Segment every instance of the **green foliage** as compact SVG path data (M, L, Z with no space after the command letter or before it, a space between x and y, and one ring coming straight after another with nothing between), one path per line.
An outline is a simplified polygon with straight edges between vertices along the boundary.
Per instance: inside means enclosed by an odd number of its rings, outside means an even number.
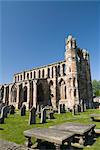
M63 123L66 122L77 122L87 124L96 124L96 128L100 128L100 123L98 122L96 122L90 121L90 117L89 115L93 113L97 114L100 113L100 110L94 109L90 109L85 112L81 113L78 115L73 116L71 113L72 112L69 112L61 114L55 114L55 119L50 120L48 119L47 118L47 123L43 124L40 124L40 120L37 116L36 122L38 123L32 125L28 125L29 113L28 111L26 114L26 116L20 116L20 114L18 110L15 115L9 115L8 118L5 118L5 124L0 124L0 128L4 130L0 130L0 139L4 139L5 140L14 142L20 144L24 144L26 141L26 139L23 134L24 131L32 128L39 127L48 128L50 126ZM98 150L98 149L100 146L100 136L95 143L89 148L85 147L84 148L83 150L87 150L89 149L94 150ZM34 143L36 139L34 138L32 138L32 142Z
M99 81L95 80L93 80L92 83L93 90L93 94L96 96L100 96L100 79Z

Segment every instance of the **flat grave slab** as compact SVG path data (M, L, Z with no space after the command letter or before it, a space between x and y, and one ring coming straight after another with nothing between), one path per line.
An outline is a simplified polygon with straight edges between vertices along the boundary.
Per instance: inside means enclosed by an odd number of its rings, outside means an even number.
M57 147L55 148L60 150L60 145L65 144L63 143L68 142L69 146L71 145L71 141L73 140L74 133L70 132L67 132L54 129L46 128L35 128L33 129L32 129L24 131L24 136L29 139L28 141L30 142L30 138L35 137L36 139L43 140L53 143L55 143L53 144Z
M91 119L94 121L100 121L100 114L90 114Z
M74 133L75 135L75 137L79 138L79 143L83 145L84 145L85 141L87 140L88 136L91 132L92 135L94 133L94 129L96 125L94 124L89 124L87 125L79 123L75 123L69 122L71 123L64 123L59 125L51 126L50 128L56 129L59 130L69 132L67 131Z

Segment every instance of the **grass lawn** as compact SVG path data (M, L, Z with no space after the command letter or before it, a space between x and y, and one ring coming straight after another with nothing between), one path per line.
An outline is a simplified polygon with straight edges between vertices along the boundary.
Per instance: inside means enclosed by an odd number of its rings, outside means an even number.
M78 114L80 115L75 115L74 118L70 112L69 112L61 114L55 114L55 119L49 120L47 118L47 123L43 124L40 124L40 120L37 116L37 123L32 125L28 125L28 122L29 112L26 113L26 116L23 116L21 117L19 112L17 111L14 117L14 115L9 115L8 118L5 119L5 124L0 124L0 139L5 139L3 140L11 141L16 143L21 144L25 143L26 140L23 134L23 131L29 129L36 127L49 127L49 126L58 124L66 122L77 122L86 124L91 123L96 124L96 128L100 128L100 122L96 122L90 121L90 119L89 114L96 113L96 114L100 113L100 110L92 109L90 109L85 112ZM99 150L100 148L100 137L98 138L97 139L95 143L94 141L94 144L90 147L85 147L82 149L87 150ZM35 140L33 137L33 142L35 142Z

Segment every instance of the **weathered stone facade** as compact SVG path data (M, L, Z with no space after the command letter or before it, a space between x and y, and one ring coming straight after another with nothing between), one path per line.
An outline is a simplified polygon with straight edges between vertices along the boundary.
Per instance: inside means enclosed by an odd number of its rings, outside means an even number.
M57 109L59 104L64 104L66 109L72 109L75 104L81 104L82 102L86 103L86 107L91 108L92 106L92 92L91 75L90 68L89 53L84 49L78 48L76 43L76 39L74 39L70 34L66 40L65 53L65 60L63 61L47 65L42 67L34 68L30 70L21 72L14 75L13 79L13 83L2 85L0 87L0 99L5 103L11 105L13 104L16 108L17 109L21 107L23 102L26 106L29 110L32 106L36 107L38 105L52 105L54 109Z

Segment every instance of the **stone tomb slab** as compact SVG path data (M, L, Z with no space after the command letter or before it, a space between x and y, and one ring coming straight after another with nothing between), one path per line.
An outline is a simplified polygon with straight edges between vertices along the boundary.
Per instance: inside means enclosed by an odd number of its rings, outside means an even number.
M88 139L89 141L88 135L92 135L91 136L93 140L94 130L94 129L96 125L94 124L89 124L87 125L79 123L73 123L69 122L71 123L64 123L59 125L51 126L50 128L59 130L69 132L67 131L74 133L76 138L80 139L79 140L79 142L82 146L83 145L85 144Z
M54 129L46 128L36 128L32 129L24 131L24 136L29 139L28 140L30 143L30 139L33 137L36 137L34 138L38 139L38 141L44 140L49 142L54 143L54 145L57 147L55 148L60 150L60 145L65 144L63 143L68 142L69 147L70 146L73 139L74 133L70 132L66 132Z

